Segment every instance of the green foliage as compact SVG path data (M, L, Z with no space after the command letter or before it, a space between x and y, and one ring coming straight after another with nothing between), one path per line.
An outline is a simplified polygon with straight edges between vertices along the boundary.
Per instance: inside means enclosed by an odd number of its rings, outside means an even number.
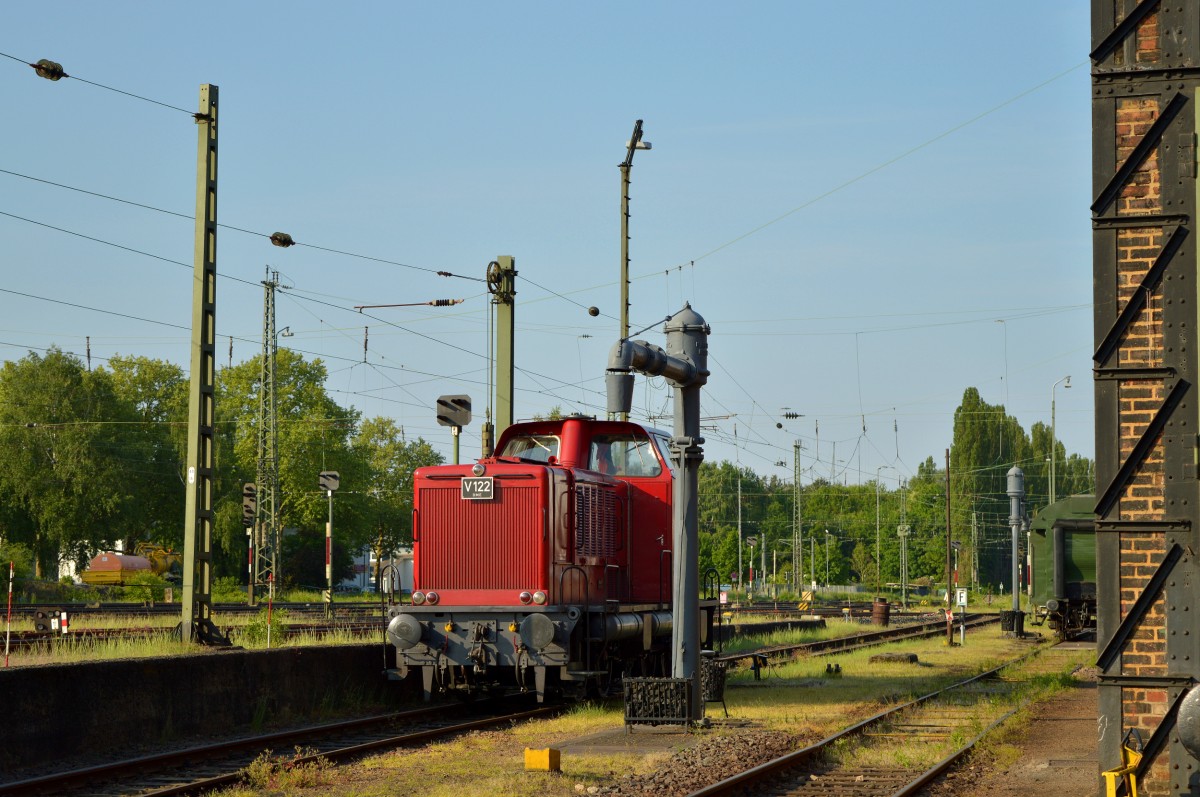
M297 589L309 589L319 593L326 588L327 580L325 572L325 536L323 528L320 533L302 532L286 535L283 540L283 557L287 564L286 588L290 591ZM339 542L338 528L335 524L332 552L332 565L333 581L336 585L353 574L353 558L348 546Z
M188 380L182 369L172 363L143 357L127 357L115 356L108 361L114 391L118 399L130 409L138 422L129 424L122 431L123 448L126 456L143 476L127 488L133 496L137 510L126 517L120 531L128 550L133 550L138 541L155 541L169 548L180 549L183 544L183 526L181 519L184 513L183 462L186 455L187 432L186 428Z
M534 414L532 418L533 421L552 421L561 420L564 416L564 415L561 405L555 405L545 415L539 414Z
M867 546L860 542L855 545L851 558L851 567L859 582L865 585L875 584L878 570L876 561Z
M126 582L118 591L115 597L120 600L148 603L162 602L165 598L165 590L172 585L163 578L148 571L139 571L131 574L126 578Z
M275 756L269 751L260 755L242 771L242 780L245 784L258 790L269 790L280 793L332 784L335 780L334 766L327 758L318 757L311 761L300 760L315 755L315 751L302 749L297 747L291 757Z
M1049 477L1051 450L1050 428L1041 422L1034 423L1028 436L1015 418L1007 414L1004 406L986 403L975 388L968 388L955 415L951 464L952 468L951 507L952 538L964 545L960 555L960 572L969 580L973 538L978 540L979 578L983 583L994 584L1011 580L1011 547L1005 543L1010 533L1009 519L1010 505L1007 493L1007 473L1015 464L1024 472L1025 502L1030 515L1049 502ZM1094 491L1092 461L1077 455L1068 456L1060 441L1054 440L1056 498Z
M403 430L392 419L376 417L364 421L351 443L353 452L366 463L368 484L372 485L370 492L355 496L365 504L361 513L369 531L369 542L377 560L412 541L412 475L417 468L440 464L444 460L422 437L412 442L406 441Z
M369 489L366 464L351 451L350 442L359 422L359 411L338 406L325 390L326 368L320 360L307 361L296 352L280 348L276 362L277 431L279 458L279 502L275 511L283 529L296 529L302 534L323 534L329 510L327 496L317 488L318 473L328 470L340 472L341 490L335 497L335 534L354 550L365 544L367 534L361 513L361 501L339 499ZM218 500L214 534L227 557L224 564L231 568L244 561L246 540L241 520L241 484L257 481L261 356L220 371L216 401L219 427L225 431L218 445L219 472L217 482ZM285 581L291 578L287 561L282 562L280 571Z
M13 565L13 578L22 581L33 577L33 554L26 545L16 542L10 542L0 539L0 569L2 569L2 580L7 582L10 574L9 569L9 563Z
M123 528L137 510L130 493L139 477L127 455L123 425L134 418L131 408L119 401L110 375L106 371L89 372L78 358L53 348L43 356L33 353L16 362L6 362L0 370L0 447L6 454L0 461L0 491L6 498L0 514L0 537L23 544L34 554L35 576L50 572L56 577L58 563L64 558L82 564L97 547L108 547L116 536L113 530Z
M213 602L230 603L241 603L247 600L247 587L239 578L230 576L223 576L214 579L211 590L211 594Z
M247 646L263 647L267 645L269 628L271 647L281 646L287 632L287 612L278 608L264 607L240 630L240 641Z

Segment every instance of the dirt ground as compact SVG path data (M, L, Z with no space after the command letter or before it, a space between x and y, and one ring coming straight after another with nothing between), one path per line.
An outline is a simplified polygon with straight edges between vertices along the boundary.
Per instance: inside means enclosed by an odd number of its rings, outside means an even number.
M1103 793L1099 774L1097 728L1099 710L1096 683L1084 682L1037 707L1035 718L1021 738L1009 740L1008 744L1016 750L1015 761L1004 770L994 764L985 767L978 765L953 774L927 793L927 797L1027 797L1032 794L1051 795L1058 797L1094 797Z

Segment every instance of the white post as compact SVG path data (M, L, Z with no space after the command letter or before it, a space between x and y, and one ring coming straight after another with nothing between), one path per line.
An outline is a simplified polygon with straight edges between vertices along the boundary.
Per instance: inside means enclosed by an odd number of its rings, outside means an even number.
M9 658L11 627L12 599L14 574L15 566L13 561L10 561L10 569L8 591L7 611L6 618L5 653L5 667L9 667Z

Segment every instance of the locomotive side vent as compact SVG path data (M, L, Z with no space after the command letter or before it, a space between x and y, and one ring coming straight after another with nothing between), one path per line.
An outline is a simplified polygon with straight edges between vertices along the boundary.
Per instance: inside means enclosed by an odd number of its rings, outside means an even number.
M606 557L615 555L617 548L617 501L614 491L597 485L580 483L576 485L576 554L582 556Z

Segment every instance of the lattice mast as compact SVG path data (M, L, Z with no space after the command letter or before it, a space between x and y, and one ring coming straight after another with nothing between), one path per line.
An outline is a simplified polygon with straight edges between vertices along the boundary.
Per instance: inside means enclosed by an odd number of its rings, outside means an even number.
M279 558L281 531L279 520L279 486L277 364L278 339L275 327L275 293L280 284L278 271L274 272L267 268L267 277L262 283L264 287L263 331L260 376L259 410L257 428L257 457L256 480L258 491L257 511L255 527L255 583L260 589L278 583L282 575Z

